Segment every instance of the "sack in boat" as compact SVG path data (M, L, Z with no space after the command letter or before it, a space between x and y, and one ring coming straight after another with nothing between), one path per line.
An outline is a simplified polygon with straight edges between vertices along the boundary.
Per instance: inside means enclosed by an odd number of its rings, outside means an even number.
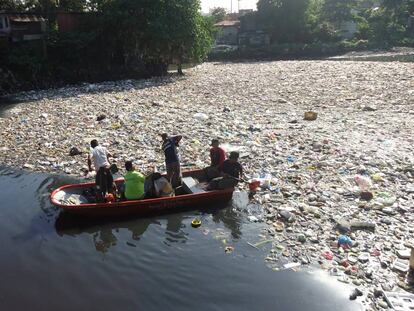
M154 186L157 198L158 197L169 197L174 195L174 191L172 186L170 182L164 177L162 177L154 181Z
M85 189L82 193L82 195L87 199L88 203L96 203L96 189L93 187Z

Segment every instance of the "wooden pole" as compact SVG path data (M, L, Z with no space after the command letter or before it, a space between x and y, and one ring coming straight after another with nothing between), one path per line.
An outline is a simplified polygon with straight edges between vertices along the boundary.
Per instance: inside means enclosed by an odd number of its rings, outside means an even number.
M411 247L411 251L410 260L409 264L411 272L414 272L414 245L412 246Z

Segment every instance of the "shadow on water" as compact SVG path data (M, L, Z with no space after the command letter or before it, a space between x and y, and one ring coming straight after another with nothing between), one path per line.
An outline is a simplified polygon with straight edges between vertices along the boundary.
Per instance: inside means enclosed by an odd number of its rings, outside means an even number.
M117 245L118 239L116 235L121 229L125 229L130 232L130 236L133 241L139 241L143 235L151 225L161 226L165 222L166 224L164 242L165 245L170 246L174 243L186 243L188 236L188 229L184 222L192 219L195 212L201 220L211 217L216 224L221 223L231 231L231 236L235 239L240 239L242 235L241 229L242 221L242 215L234 211L232 207L227 205L222 205L209 210L203 209L194 211L187 210L187 214L179 210L174 213L155 215L150 217L122 218L111 218L95 219L76 216L63 211L59 212L54 224L55 230L59 236L70 236L75 237L84 234L90 235L93 239L96 251L105 253L113 246ZM45 213L56 215L58 209L52 208L42 209ZM134 243L127 242L129 246L136 247Z

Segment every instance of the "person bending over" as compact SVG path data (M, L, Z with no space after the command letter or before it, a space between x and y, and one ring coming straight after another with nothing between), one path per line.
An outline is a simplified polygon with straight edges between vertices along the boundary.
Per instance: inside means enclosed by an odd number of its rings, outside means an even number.
M144 188L145 178L141 173L135 170L132 161L126 161L125 164L126 173L124 177L125 185L124 195L127 200L133 200L142 199L145 194Z
M177 148L183 136L177 135L179 136L173 136L169 137L166 133L161 134L162 140L162 149L164 153L165 157L165 161L167 173L167 178L171 183L174 188L175 188L181 185L181 172L178 152Z
M89 171L92 171L92 161L96 172L95 182L97 187L98 193L101 197L102 200L105 197L107 193L113 193L113 177L110 171L110 166L109 157L112 156L105 147L99 145L98 141L95 139L90 142L91 152L88 156L87 162Z

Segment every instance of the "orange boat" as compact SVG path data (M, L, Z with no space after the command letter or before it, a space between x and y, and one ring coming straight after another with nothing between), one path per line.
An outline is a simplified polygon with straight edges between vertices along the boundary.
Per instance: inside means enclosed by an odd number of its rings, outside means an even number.
M73 184L60 187L53 191L50 197L51 203L65 211L78 215L94 217L106 217L136 215L145 215L181 209L211 207L229 202L232 198L233 188L223 190L203 191L198 191L195 193L185 193L170 197L157 198L111 202L97 203L88 203L83 196L84 190L94 187L96 183L83 183L81 184ZM183 177L191 177L200 181L204 175L203 170L196 170L183 172ZM115 180L118 186L125 181L122 178Z

